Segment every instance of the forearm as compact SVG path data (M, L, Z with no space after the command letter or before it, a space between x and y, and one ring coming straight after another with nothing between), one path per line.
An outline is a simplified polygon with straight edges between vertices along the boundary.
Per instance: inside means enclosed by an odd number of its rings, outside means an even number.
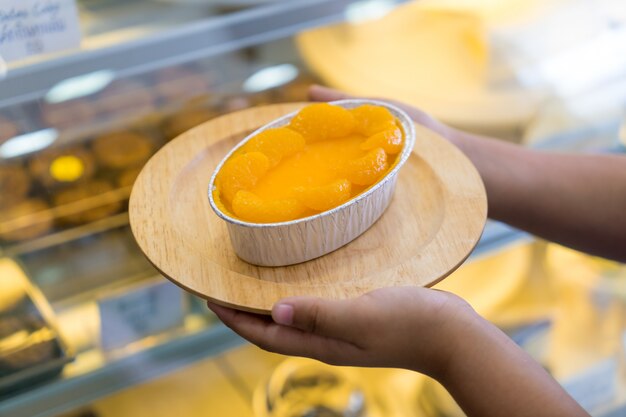
M454 129L439 122L420 110L402 103L392 102L404 110L418 123L446 137L464 152L477 168L485 184L488 196L490 217L555 242L593 254L626 262L626 157L601 155L591 156L558 155L534 151L488 138L483 138ZM324 101L343 99L352 97L337 91L317 86L311 88L310 94L313 100Z
M490 217L539 236L585 252L626 262L626 157L611 155L581 155L541 152L491 139L479 137L452 129L448 136L472 161L481 174L487 191Z
M550 375L497 328L476 315L474 317L463 321L455 332L454 345L448 366L441 375L435 376L450 393L468 416L485 417L575 417L588 415L560 386Z

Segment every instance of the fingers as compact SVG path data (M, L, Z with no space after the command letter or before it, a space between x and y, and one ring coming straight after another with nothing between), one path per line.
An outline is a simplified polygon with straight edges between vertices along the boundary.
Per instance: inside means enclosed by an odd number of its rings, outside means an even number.
M356 340L355 333L359 331L360 324L367 320L364 309L354 300L331 300L312 297L294 297L281 300L273 307L272 317L276 323L286 326L290 326L308 333L330 338L352 342Z
M294 327L289 327L273 323L269 317L238 311L217 305L209 302L208 306L218 317L223 323L245 339L265 350L285 355L309 357L333 364L359 364L362 356L360 349L354 345L344 341L329 338L306 332Z
M224 324L235 331L243 337L247 339L250 337L258 338L258 334L262 334L269 326L274 325L270 317L244 312L222 306L209 302L206 304L217 316Z

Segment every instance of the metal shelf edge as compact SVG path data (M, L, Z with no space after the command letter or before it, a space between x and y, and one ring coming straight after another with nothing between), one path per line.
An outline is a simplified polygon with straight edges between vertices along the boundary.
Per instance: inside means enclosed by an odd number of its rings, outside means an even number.
M0 415L16 417L50 417L79 407L123 389L161 376L202 359L217 355L243 343L242 339L223 325L218 324L204 331L173 340L111 363L93 372L65 380L61 379L4 400L0 402Z

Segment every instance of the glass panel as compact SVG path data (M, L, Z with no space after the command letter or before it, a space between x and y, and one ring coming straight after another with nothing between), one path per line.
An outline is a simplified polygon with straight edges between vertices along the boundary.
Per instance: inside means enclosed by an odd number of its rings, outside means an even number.
M168 0L159 1L145 0L126 1L122 0L77 0L77 6L82 36L81 46L78 51L72 50L32 57L9 63L9 70L25 66L66 55L71 55L78 52L93 51L148 37L187 25L234 13L243 9L258 6L269 2L251 0L246 2L240 1L231 2L216 0L202 1Z

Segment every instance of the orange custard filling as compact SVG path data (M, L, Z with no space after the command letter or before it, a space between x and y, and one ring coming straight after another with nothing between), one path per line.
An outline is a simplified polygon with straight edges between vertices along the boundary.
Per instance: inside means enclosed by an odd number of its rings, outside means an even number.
M383 178L393 165L404 144L404 134L398 121L386 108L368 104L349 110L331 104L319 103L306 106L284 127L268 129L253 137L224 163L215 179L214 199L222 211L244 221L259 223L270 223L288 221L306 217L335 208L357 196Z

